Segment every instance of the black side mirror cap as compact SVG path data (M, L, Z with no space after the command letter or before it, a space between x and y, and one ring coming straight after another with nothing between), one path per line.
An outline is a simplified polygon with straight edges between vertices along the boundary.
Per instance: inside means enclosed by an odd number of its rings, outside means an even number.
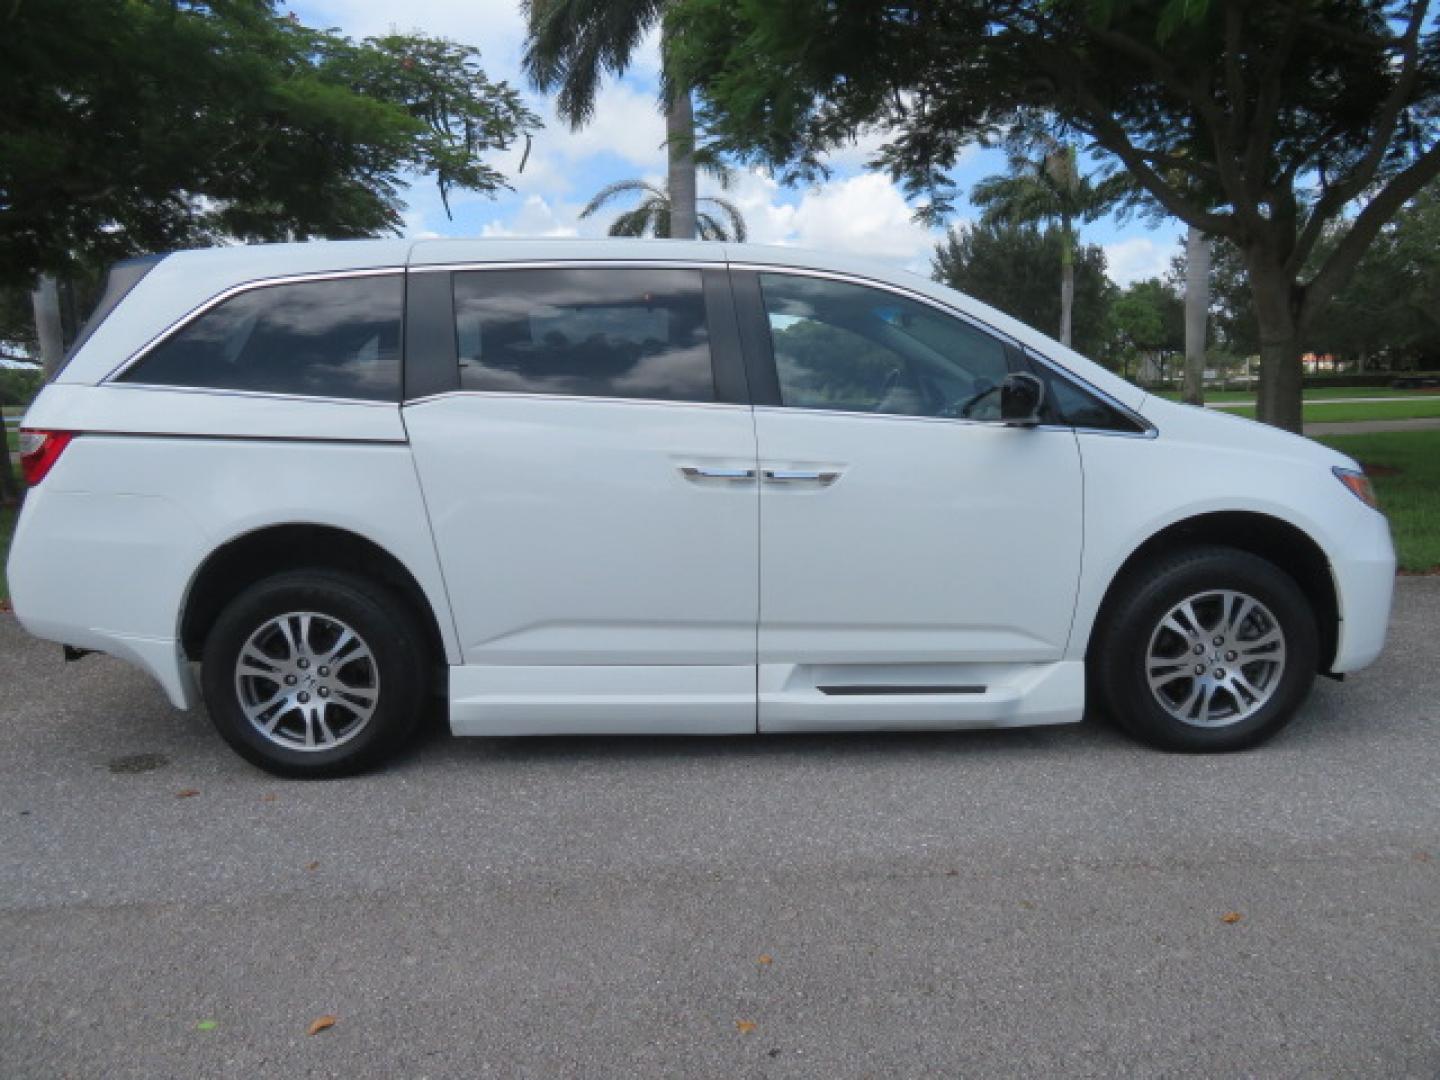
M1010 426L1035 426L1041 423L1040 412L1045 398L1045 386L1037 376L1027 373L1011 373L1005 377L1000 389L1000 406L1001 420Z

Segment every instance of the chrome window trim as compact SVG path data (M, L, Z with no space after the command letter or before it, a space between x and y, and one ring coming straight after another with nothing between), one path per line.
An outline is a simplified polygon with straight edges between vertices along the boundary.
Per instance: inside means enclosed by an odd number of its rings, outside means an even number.
M97 385L107 385L113 383L167 340L220 304L242 293L280 285L352 278L393 275L404 277L405 267L395 267L311 272L262 278L236 284L218 293L169 324L100 380ZM131 385L175 389L221 392L243 392L219 388L190 387L186 388L157 384L136 383ZM374 403L374 399L344 399L320 398L304 395L276 395L304 400L362 400ZM378 404L396 404L389 401Z
M214 396L257 398L265 400L276 400L396 409L402 404L397 401L383 401L370 398L343 398L314 395L290 394L278 392L211 387L200 387L132 382L108 382L103 384L106 388L127 391L170 392Z
M522 391L490 391L457 389L407 400L400 405L404 409L420 404L458 397L469 397L506 400L523 399L569 401L608 404L626 404L711 409L752 411L753 406L741 403L710 401L711 402L634 397L599 396Z
M981 319L928 296L896 284L851 273L810 269L801 267L743 263L730 263L730 268L760 273L769 272L829 279L879 289L925 304L998 339L1023 353L1028 359L1042 364L1051 371L1074 382L1140 426L1141 432L1125 432L1069 425L1033 425L1040 430L1061 430L1135 438L1157 438L1158 430L1153 423L1075 373ZM882 414L841 410L801 409L799 411L848 416L875 416L898 417L900 414ZM963 420L968 423L1001 424L1005 421L939 417L899 417L908 419ZM765 406L764 408L794 409L786 406Z
M511 260L490 262L466 262L413 265L406 268L408 273L427 273L442 272L449 273L494 270L608 269L632 268L637 269L725 269L728 265L722 258L711 261L688 259L577 259L562 258Z
M964 417L924 416L895 413L864 412L833 409L819 409L796 406L772 405L755 406L756 412L792 415L798 414L831 417L946 424L992 428L1022 428L1026 430L1053 431L1072 433L1077 429L1062 425L1014 424L1003 421Z

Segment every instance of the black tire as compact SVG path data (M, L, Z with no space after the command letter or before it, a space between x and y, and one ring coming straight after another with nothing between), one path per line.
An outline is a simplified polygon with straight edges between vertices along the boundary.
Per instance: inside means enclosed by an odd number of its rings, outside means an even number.
M288 571L263 580L246 589L222 611L209 633L204 646L201 680L209 715L222 738L246 760L275 775L299 778L324 778L352 775L370 768L396 753L409 739L425 709L430 659L422 630L407 603L382 586L348 573L322 569ZM237 686L236 667L245 644L271 620L293 612L315 613L338 621L358 634L373 660L377 693L372 712L351 737L330 748L293 750L266 736L248 719ZM336 714L354 723L354 717L342 712Z
M1106 605L1089 660L1090 686L1102 711L1134 737L1157 748L1183 752L1226 752L1250 748L1268 739L1288 723L1307 696L1317 671L1318 635L1313 609L1292 578L1273 564L1249 553L1222 547L1202 547L1172 554L1133 573L1114 602ZM1216 726L1196 726L1169 712L1150 685L1146 663L1153 636L1166 616L1185 600L1210 590L1234 590L1256 599L1268 609L1283 636L1285 658L1268 697L1253 713ZM1240 699L1232 691L1228 698L1238 714ZM1211 659L1208 655L1193 657L1203 665ZM1183 688L1171 692L1184 697Z

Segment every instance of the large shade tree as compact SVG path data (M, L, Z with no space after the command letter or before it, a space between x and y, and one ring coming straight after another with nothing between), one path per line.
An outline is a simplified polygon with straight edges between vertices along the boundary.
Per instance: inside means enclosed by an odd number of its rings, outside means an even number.
M581 127L593 118L599 87L607 75L621 75L630 65L636 48L648 33L662 23L667 0L522 0L528 23L529 38L525 58L526 71L539 90L556 93L557 113L574 127ZM667 76L661 98L665 115L668 170L665 199L670 204L669 237L685 239L696 237L697 225L697 183L695 126L691 89L681 80Z
M1021 124L1046 126L1059 137L1078 137L1119 165L1167 212L1242 251L1254 300L1262 358L1259 416L1295 431L1300 427L1301 342L1389 220L1440 171L1440 35L1428 0L959 0L943 4L915 0L675 0L669 14L672 76L701 90L704 123L719 148L802 176L823 170L823 154L869 124L894 131L880 161L937 215L949 210L956 195L949 174L966 144ZM1340 237L1322 263L1304 269L1329 229Z
M330 31L312 29L277 11L273 0L88 0L84 3L11 3L0 9L0 288L26 288L38 273L81 274L122 256L228 239L263 240L366 236L399 227L405 188L417 173L435 178L443 196L458 188L491 193L506 182L485 156L523 137L537 122L513 87L486 78L473 49L433 37L392 35L356 42Z

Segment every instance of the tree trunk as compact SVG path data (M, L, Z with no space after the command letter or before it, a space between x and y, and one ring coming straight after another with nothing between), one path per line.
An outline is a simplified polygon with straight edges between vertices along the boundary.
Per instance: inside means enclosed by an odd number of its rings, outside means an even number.
M1188 230L1186 248L1185 333L1185 354L1183 400L1192 405L1204 405L1204 373L1206 358L1206 327L1210 297L1209 280L1211 257L1211 241L1195 226L1191 225Z
M1302 396L1303 371L1299 335L1292 298L1292 282L1281 268L1269 265L1262 254L1250 253L1247 258L1250 283L1259 330L1261 362L1258 387L1257 420L1298 434L1303 427Z
M694 150L695 136L693 109L690 91L676 94L666 113L668 165L668 192L671 210L669 237L676 239L695 239L697 226L696 209L697 185Z
M1062 224L1062 256L1060 341L1065 346L1072 347L1072 327L1074 292L1074 241L1069 222Z
M63 329L58 288L54 277L46 275L41 277L36 288L32 293L32 306L44 375L47 380L53 377L64 356Z

